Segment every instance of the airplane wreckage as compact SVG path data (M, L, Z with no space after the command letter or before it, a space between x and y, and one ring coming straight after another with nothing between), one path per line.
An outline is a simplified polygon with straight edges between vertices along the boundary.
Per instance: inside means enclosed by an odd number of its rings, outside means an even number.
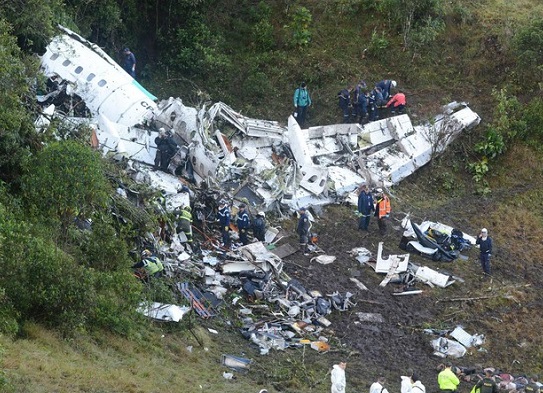
M99 47L66 28L59 26L63 34L53 38L41 60L41 67L48 80L48 92L37 97L44 109L36 124L38 131L46 128L53 116L75 125L83 124L92 127L94 144L105 154L112 153L128 160L151 185L173 194L181 187L178 175L199 185L204 182L208 187L220 189L234 199L243 199L261 210L290 210L309 205L321 206L346 198L362 183L380 187L387 187L404 179L444 150L461 132L478 124L481 118L464 103L452 103L444 107L444 112L426 124L414 125L406 114L364 124L335 124L302 129L291 115L286 126L274 121L253 119L240 114L221 102L199 108L185 106L180 98L159 101L128 74ZM152 170L156 153L155 139L161 127L171 131L180 148L168 167L170 175Z
M336 124L302 129L291 115L286 126L274 121L253 119L240 114L221 102L199 108L188 107L178 98L159 101L128 74L100 48L68 29L60 27L62 34L53 39L41 59L42 72L48 79L46 93L37 97L44 110L35 125L38 132L45 131L53 118L75 133L82 125L93 130L91 144L104 154L122 160L136 181L149 183L151 187L162 190L166 211L191 204L214 205L222 197L246 202L252 207L280 213L308 205L321 206L344 200L351 201L361 183L376 187L388 187L401 181L443 151L462 131L478 124L480 117L464 103L452 103L446 106L443 113L425 125L413 125L408 115L401 115L365 124ZM243 336L260 347L261 353L308 344L315 350L326 352L330 347L322 332L332 323L325 318L332 310L345 311L353 307L352 292L323 294L315 290L307 290L297 279L291 279L283 270L283 258L298 251L287 242L271 251L260 241L225 251L219 244L206 242L198 254L183 245L187 240L182 231L170 244L155 244L154 251L164 260L164 275L181 280L175 286L201 318L213 317L229 287L240 287L249 298L263 299L278 306L246 304L240 295L231 300L239 308ZM460 278L408 263L409 254L383 258L380 244L375 269L377 273L387 273L381 287L401 274L412 284L416 279L432 286L447 287ZM157 148L154 141L162 128L170 131L180 147L166 171L154 170ZM190 308L156 303L142 304L141 313L162 321L180 321ZM403 240L406 246L431 248L425 236L412 234L406 220ZM283 237L278 229L269 227L264 242L275 245ZM362 313L359 317L361 323L383 318L377 314ZM369 259L369 250L355 250L360 263ZM332 263L336 257L321 255L314 260L321 264ZM241 363L242 368L249 367L245 360L228 357L222 363ZM422 231L430 227L451 234L452 229L421 223ZM281 324L261 323L267 318L280 318ZM351 277L359 290L367 290L363 283ZM187 280L195 277L204 283L199 286ZM417 294L419 290L400 293L396 295ZM194 188L198 188L198 197L194 198ZM254 322L259 315L264 319ZM316 340L305 340L308 335Z

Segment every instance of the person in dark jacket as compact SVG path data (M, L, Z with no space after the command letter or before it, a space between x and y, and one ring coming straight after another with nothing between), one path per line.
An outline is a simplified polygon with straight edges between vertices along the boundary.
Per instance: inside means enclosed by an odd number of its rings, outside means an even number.
M488 235L488 230L484 227L476 240L476 244L480 245L480 262L484 273L489 276L491 275L490 259L492 252L492 239Z
M383 97L384 100L388 100L391 95L391 88L395 88L397 85L396 81L392 80L382 80L375 85L380 88L382 93Z
M380 87L376 86L370 93L368 99L369 117L369 121L374 121L379 119L379 108L385 104L385 102L383 98L382 91Z
M238 228L240 241L243 245L247 245L249 243L248 236L248 231L250 227L250 220L249 215L246 209L246 205L242 203L239 206L239 210L237 214L237 219L236 223Z
M221 230L222 240L223 245L226 249L230 249L231 244L230 235L230 227L231 215L230 210L225 200L221 200L219 203L218 217Z
M130 75L134 78L136 77L135 69L136 67L136 60L135 55L131 52L129 48L124 48L123 52L124 58L123 65L123 69Z
M178 146L171 136L171 133L165 131L164 128L160 128L159 132L159 136L155 138L155 143L157 147L157 150L154 163L156 169L160 169L164 171L167 171L171 158L174 156L178 149Z
M264 242L265 238L266 228L265 213L263 212L258 212L253 223L253 236L258 240L262 242Z
M362 124L365 122L368 111L368 99L366 89L367 85L366 85L365 81L360 81L357 85L354 91L353 103L354 109L355 122Z
M343 123L349 123L351 114L351 105L350 94L352 89L348 87L347 87L343 89L338 93L338 105L342 111L343 119Z
M479 393L498 393L498 387L493 377L493 375L492 370L487 368L487 369L483 370L485 371L485 375L483 379L478 382L475 387L475 390L479 389Z
M367 231L369 224L371 215L375 210L372 194L368 190L367 186L365 184L360 187L359 191L358 202L358 211L360 216L359 220L358 229L360 230Z
M297 227L297 232L299 236L300 242L300 249L304 255L308 255L308 245L310 234L311 223L307 214L305 206L299 209L299 217Z
M540 393L540 388L538 384L538 377L539 376L535 375L530 378L530 382L529 384L525 386L525 393Z

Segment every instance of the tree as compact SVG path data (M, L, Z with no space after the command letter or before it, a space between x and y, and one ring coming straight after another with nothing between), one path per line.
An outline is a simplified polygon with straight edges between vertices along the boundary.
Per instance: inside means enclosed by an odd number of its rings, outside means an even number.
M47 146L34 157L23 180L23 191L27 202L39 216L51 218L59 223L63 234L76 216L80 214L84 216L91 214L95 209L105 207L108 199L108 183L104 175L102 162L100 156L88 147L73 141L62 141L53 143Z
M10 183L20 175L22 166L28 157L29 148L36 145L38 137L34 130L31 115L25 106L35 101L35 96L31 95L29 76L37 71L37 63L25 57L17 45L17 39L11 35L11 29L9 25L4 19L0 19L0 179Z

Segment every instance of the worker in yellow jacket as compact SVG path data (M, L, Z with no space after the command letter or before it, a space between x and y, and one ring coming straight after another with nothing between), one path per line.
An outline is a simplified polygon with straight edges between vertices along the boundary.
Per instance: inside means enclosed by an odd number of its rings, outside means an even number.
M458 386L460 382L457 376L452 370L452 364L449 362L445 364L445 368L438 374L438 382L441 392L448 393L456 392Z

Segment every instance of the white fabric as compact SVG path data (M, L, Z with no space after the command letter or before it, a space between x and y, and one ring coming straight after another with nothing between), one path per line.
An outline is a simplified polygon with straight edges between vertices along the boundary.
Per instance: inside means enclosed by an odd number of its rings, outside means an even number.
M401 393L411 393L412 391L412 384L411 377L405 376L401 376ZM421 392L416 392L419 393Z
M334 365L331 374L331 393L345 393L346 383L345 370L338 365Z
M417 380L412 386L412 393L426 393L426 391L425 387L420 380Z
M374 382L370 387L369 393L389 393L387 389L382 386L379 382Z

